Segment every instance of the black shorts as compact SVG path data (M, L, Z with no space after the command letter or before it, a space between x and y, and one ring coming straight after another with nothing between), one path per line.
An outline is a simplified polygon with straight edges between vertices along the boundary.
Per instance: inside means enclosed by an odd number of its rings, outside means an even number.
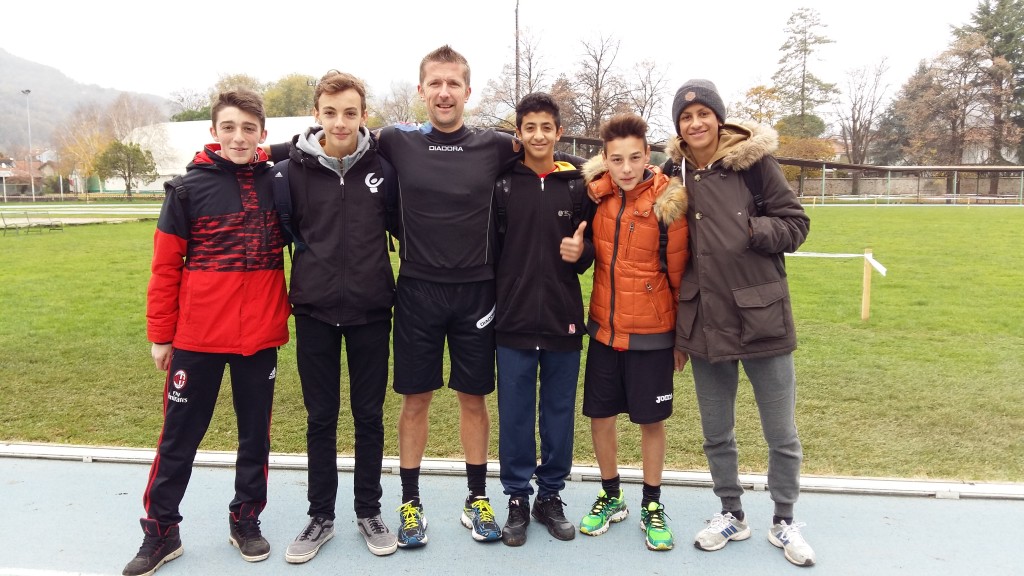
M475 395L489 394L495 390L495 337L494 333L495 285L493 280L450 284L432 282L400 276L397 283L394 322L394 372L393 389L399 394L413 394L433 391L443 387L443 358L446 339L451 367L448 386L454 390Z
M604 418L627 412L631 422L638 424L649 424L666 420L672 413L674 357L672 348L660 350L635 350L617 351L591 338L588 349L584 382L583 415L592 418Z

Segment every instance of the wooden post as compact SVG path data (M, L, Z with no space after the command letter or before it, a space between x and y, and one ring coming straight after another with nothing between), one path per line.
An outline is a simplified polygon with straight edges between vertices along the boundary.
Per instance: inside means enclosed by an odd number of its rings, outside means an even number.
M862 322L868 320L870 313L871 285L872 267L869 260L872 254L872 249L865 249L865 256L863 264L862 298L861 313Z

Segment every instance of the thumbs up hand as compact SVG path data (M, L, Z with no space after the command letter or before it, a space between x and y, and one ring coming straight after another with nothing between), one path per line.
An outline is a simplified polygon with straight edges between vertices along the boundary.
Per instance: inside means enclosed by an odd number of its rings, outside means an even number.
M584 243L583 241L584 231L587 225L586 221L580 223L577 229L571 237L565 237L561 240L560 249L560 254L563 261L570 263L576 263L582 255Z

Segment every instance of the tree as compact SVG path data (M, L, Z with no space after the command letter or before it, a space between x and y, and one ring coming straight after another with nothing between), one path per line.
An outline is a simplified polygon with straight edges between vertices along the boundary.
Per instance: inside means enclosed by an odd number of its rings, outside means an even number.
M834 150L830 141L817 138L805 138L780 135L779 147L775 154L781 157L826 161L832 160L834 156ZM782 168L787 180L798 180L798 194L803 195L803 182L806 177L813 177L821 175L821 170L808 169L796 166L787 165Z
M882 84L887 67L884 59L874 68L862 67L849 72L847 76L847 89L844 95L844 107L836 106L836 112L839 119L840 132L847 161L853 164L866 164L878 118L882 111L881 103L886 89ZM852 194L859 195L860 172L855 170L852 177Z
M543 65L539 54L538 41L523 32L520 42L521 46L519 57L519 76L517 80L515 61L507 63L503 66L502 73L499 80L489 80L478 108L474 111L475 123L513 130L515 129L514 110L520 99L527 94L546 90L546 78L548 71Z
M898 93L885 110L879 122L874 155L876 162L882 165L927 165L935 156L921 143L927 139L925 135L935 132L936 121L927 108L927 99L934 90L930 64L926 61L921 61L916 71L900 89Z
M891 161L898 154L901 163L912 165L960 165L963 161L969 134L980 117L979 71L973 56L975 44L968 39L954 40L954 47L944 52L932 63L923 62L916 73L905 83L897 97L885 112L879 136L879 158ZM948 191L952 191L950 179Z
M572 77L570 86L572 95L568 108L563 108L563 114L567 109L577 126L578 135L594 138L598 137L601 123L615 113L629 109L628 91L625 82L614 66L621 42L610 37L602 36L595 41L583 41L584 55L577 64L578 72Z
M170 117L172 122L178 122L200 120L206 120L211 118L211 105L209 96L190 89L183 89L178 91L172 92L171 97L178 111Z
M118 140L125 140L136 128L166 121L168 117L155 104L140 97L125 93L122 93L106 110L106 121L111 135Z
M107 132L116 140L122 142L134 142L143 148L152 151L158 160L162 162L174 158L175 152L168 142L167 133L160 124L167 120L166 114L152 102L130 94L121 94L105 111L105 121L108 127Z
M756 122L770 126L774 126L777 119L782 117L781 96L777 88L759 85L746 90L745 99L741 104L733 104L729 108L737 111L735 115L740 118L750 119Z
M561 73L552 85L550 92L553 98L558 105L561 113L561 119L564 133L568 135L583 135L583 122L577 115L575 107L576 94L573 89L573 83L565 73Z
M214 102L218 94L224 92L241 88L245 88L253 91L258 94L263 95L266 89L266 85L254 77L244 74L232 74L228 75L220 75L217 81L211 90L210 95L210 101Z
M660 110L666 93L667 86L664 72L659 72L654 60L644 60L634 65L632 72L631 81L628 87L628 99L633 112L641 116L648 124L652 133L663 132L667 134L675 134L673 126L666 131L662 118L654 114Z
M310 76L298 74L292 74L283 77L275 83L270 84L264 94L264 104L267 117L311 116L313 106L313 98L315 91L316 79Z
M899 113L896 107L891 104L882 113L879 120L874 140L875 144L872 153L874 163L884 166L897 166L906 162L902 152L909 139L909 130L904 119Z
M137 183L146 184L158 178L152 153L148 150L143 150L139 144L133 143L126 144L115 140L108 145L96 159L95 168L96 175L103 180L116 176L122 178L125 184L126 195L130 198Z
M384 126L399 123L421 123L427 121L428 117L425 105L420 98L415 86L407 82L392 83L390 93L382 99L370 98L368 105L370 114L368 125L372 127Z
M113 139L109 126L105 120L105 110L95 103L89 103L74 109L64 124L64 129L60 131L58 148L62 172L87 178L95 174L95 157L110 144ZM83 189L79 181L76 191Z
M983 84L982 74L977 65L979 38L973 36L955 40L951 49L945 51L932 65L933 80L929 97L925 102L940 123L941 132L936 135L936 147L939 163L953 165L962 164L967 144L968 132L981 113Z
M850 163L863 164L867 162L869 150L878 116L882 113L882 103L886 88L883 84L883 78L888 68L884 58L879 64L871 68L863 67L850 71L847 75L847 89L844 95L845 103L836 105L836 112L839 119L840 130L846 155Z
M781 136L788 136L794 138L800 138L813 139L818 138L826 131L826 125L823 119L816 115L810 114L794 115L787 116L779 120L775 127Z
M818 106L830 102L835 92L835 85L823 82L809 71L811 57L819 47L834 41L814 32L819 28L823 28L818 12L809 8L799 8L790 17L784 30L789 36L780 49L783 54L779 61L779 67L772 78L781 100L783 110L790 115L802 116L813 113Z
M1004 149L1015 149L1016 162L1024 161L1024 144L1019 135L1024 129L1024 0L981 0L971 18L971 23L953 30L955 37L962 38L974 35L983 39L985 58L981 63L989 89L985 97L992 120L992 140L989 154L990 162L995 163L1005 162Z

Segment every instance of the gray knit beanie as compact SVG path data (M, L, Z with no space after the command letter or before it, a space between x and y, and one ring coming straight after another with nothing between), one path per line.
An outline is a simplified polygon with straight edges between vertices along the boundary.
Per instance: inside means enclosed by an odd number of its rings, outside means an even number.
M692 79L685 82L677 91L673 100L672 111L673 115L672 120L678 136L679 134L679 118L684 109L692 103L700 103L714 111L720 124L725 122L726 116L724 103L720 96L714 83L704 79Z

